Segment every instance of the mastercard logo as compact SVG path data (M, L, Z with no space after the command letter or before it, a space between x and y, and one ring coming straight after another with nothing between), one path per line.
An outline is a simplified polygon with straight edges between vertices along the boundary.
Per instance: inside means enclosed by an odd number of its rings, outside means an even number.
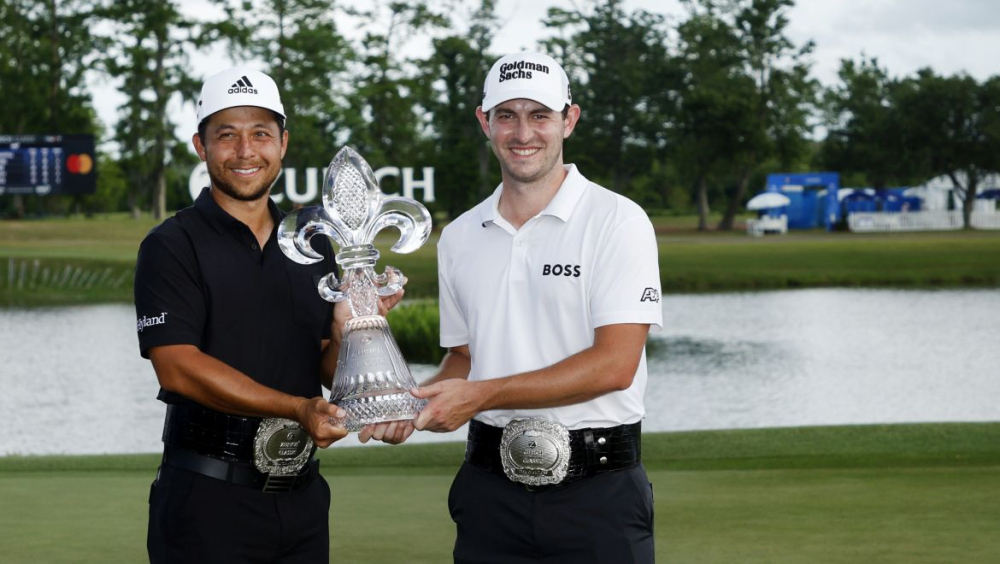
M85 175L90 173L93 168L93 160L91 156L87 154L72 154L67 157L66 164L67 170L71 173Z

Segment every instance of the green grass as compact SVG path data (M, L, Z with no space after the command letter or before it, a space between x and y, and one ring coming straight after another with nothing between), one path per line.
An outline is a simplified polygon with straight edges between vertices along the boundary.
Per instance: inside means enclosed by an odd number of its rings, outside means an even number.
M993 563L1000 552L1000 423L829 427L644 434L644 460L655 489L657 561L683 563L972 563ZM0 540L4 562L130 562L143 560L148 488L157 463L156 455L0 458ZM434 563L449 561L455 531L446 509L447 490L464 451L461 443L332 449L322 452L323 470L332 487L331 530L333 561L351 563L381 562Z
M98 260L128 263L134 263L140 240L158 223L150 217L132 219L125 214L109 214L88 218L77 216L62 218L0 221L0 256L20 258Z
M661 274L664 292L676 292L815 287L995 287L1000 285L1000 233L979 231L937 233L863 234L812 232L760 239L727 237L662 236L659 240Z
M662 286L665 293L817 287L895 287L912 288L1000 286L1000 232L976 231L882 234L828 233L822 231L794 232L788 235L751 238L740 231L699 233L695 229L695 217L653 217L658 234ZM94 218L0 221L0 305L32 306L131 300L132 270L140 241L155 222L147 218L136 220L119 215ZM396 233L390 229L375 241L382 254L380 265L390 264L401 269L409 278L407 298L437 298L436 247L437 233L421 248L408 256L389 252ZM31 269L61 271L68 267L90 272L112 269L117 277L125 273L120 285L85 288L30 286Z

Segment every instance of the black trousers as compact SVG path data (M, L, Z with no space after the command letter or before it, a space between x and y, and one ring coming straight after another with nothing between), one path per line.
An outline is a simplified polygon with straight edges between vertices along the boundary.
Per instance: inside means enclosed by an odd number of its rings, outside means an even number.
M642 466L582 479L554 489L530 491L523 486L465 462L455 478L449 494L449 511L458 528L453 560L462 564L484 563L507 564L534 563L611 564L654 563L653 506L652 487Z
M164 465L152 487L150 496L147 547L151 563L313 563L329 561L329 521L330 491L327 483L319 474L305 487L294 492L266 493Z

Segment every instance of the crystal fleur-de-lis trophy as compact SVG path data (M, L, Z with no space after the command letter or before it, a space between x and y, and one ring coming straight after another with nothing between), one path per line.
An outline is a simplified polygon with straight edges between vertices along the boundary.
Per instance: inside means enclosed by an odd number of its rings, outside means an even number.
M415 418L427 402L413 397L409 392L416 384L384 317L378 311L379 296L393 295L402 287L403 274L389 265L380 276L373 270L380 254L373 244L376 234L384 228L393 227L399 229L400 237L391 250L398 253L411 253L428 239L432 224L429 211L414 199L382 195L370 165L351 147L343 147L330 163L325 179L322 197L323 205L302 208L286 216L278 228L278 244L287 257L300 264L313 264L325 258L309 244L312 237L321 234L330 238L340 247L334 258L343 271L340 280L333 271L319 280L318 291L322 298L330 302L348 301L353 317L346 323L329 401L338 405L348 413L343 426L355 433L367 424Z

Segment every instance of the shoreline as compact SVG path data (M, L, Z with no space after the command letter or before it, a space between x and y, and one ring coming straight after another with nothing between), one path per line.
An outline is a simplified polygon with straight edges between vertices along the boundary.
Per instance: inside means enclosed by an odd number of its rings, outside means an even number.
M695 231L696 216L652 216L659 252L662 294L671 294L813 288L1000 288L1000 231L960 231L877 233L828 232L821 230L799 231L780 236L752 237L741 231ZM124 216L112 215L90 219L70 218L0 222L0 307L28 307L131 302L135 261L140 242L156 223L150 219L132 220ZM374 243L381 253L377 271L392 264L408 276L407 300L438 297L436 244L440 231L436 229L424 245L411 254L395 254L390 249L399 236L392 230L379 236Z
M648 468L675 470L882 467L1000 465L1000 421L989 422L904 423L782 427L658 432L643 432L643 464ZM381 471L392 473L404 468L453 469L462 461L465 444L463 440L390 446L386 445L347 446L316 451L326 473ZM158 452L130 454L38 455L0 455L0 475L24 472L88 472L155 471L161 456Z

